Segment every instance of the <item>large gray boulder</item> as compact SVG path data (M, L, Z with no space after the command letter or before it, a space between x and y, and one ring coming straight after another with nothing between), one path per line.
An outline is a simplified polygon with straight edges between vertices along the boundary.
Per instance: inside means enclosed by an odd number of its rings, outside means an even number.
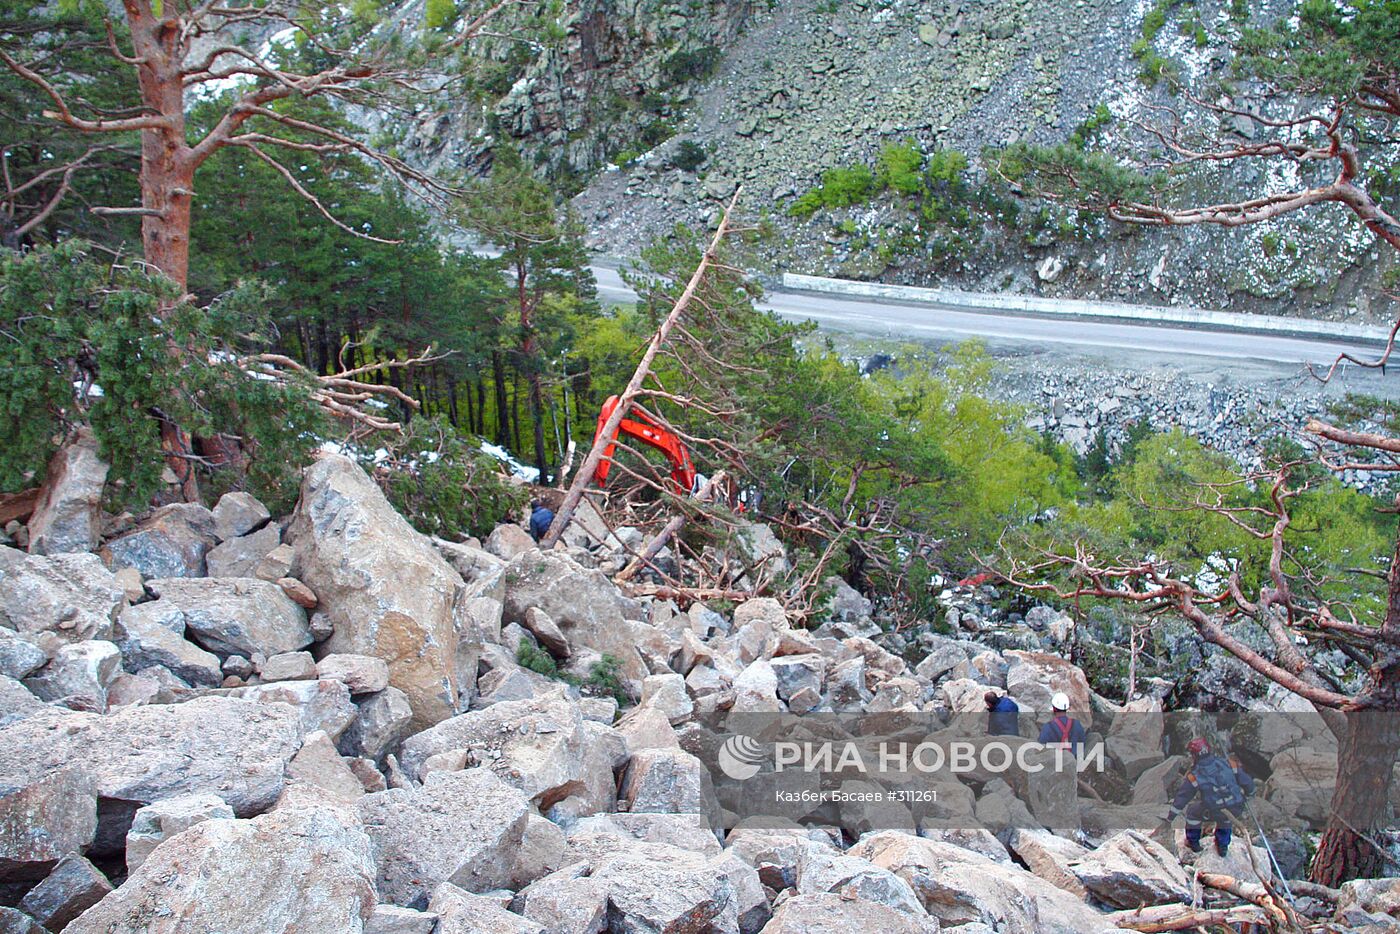
M40 497L28 524L30 554L92 553L100 543L102 524L102 498L109 466L101 457L98 441L90 428L83 426L50 458Z
M115 644L101 640L63 644L46 665L24 680L25 685L37 696L46 701L55 701L65 698L83 698L93 709L104 710L106 706L107 689L121 670L121 652Z
M434 934L546 934L546 929L540 924L505 909L498 898L470 893L449 882L444 882L435 889L428 905L429 912L440 917Z
M48 662L48 654L32 642L8 628L0 627L0 675L17 680L24 678Z
M568 699L562 686L538 698L501 702L479 711L471 711L445 721L404 741L401 762L409 776L418 776L428 757L453 750L465 750L468 764L483 765L520 790L543 811L564 798L583 791L588 783L588 771L606 772L611 783L611 763L595 763L590 760L591 735L577 703ZM614 732L600 724L589 724L608 733Z
M286 536L294 547L294 575L318 594L320 612L327 616L335 631L323 645L323 652L374 655L389 663L390 683L404 692L414 710L414 728L425 729L458 711L461 694L471 695L475 671L458 671L459 607L466 594L463 581L426 539L394 510L375 483L350 458L327 455L306 470L301 495Z
M357 806L366 831L374 842L380 898L406 907L432 892L441 882L450 882L470 892L485 892L509 885L515 873L515 862L531 812L523 795L485 769L431 773L419 789L395 788L362 797Z
M250 534L225 540L211 550L206 557L208 573L213 577L262 577L257 572L260 563L281 544L280 532L276 524L270 524ZM284 575L279 573L273 580Z
M304 610L294 602L275 584L252 578L210 578L192 579L168 578L149 581L147 587L160 598L155 602L168 611L178 611L182 614L186 633L205 648L221 656L238 655L250 658L255 652L267 656L301 649L314 641Z
M646 617L641 605L622 595L614 584L601 571L585 569L564 555L531 551L512 560L504 572L505 590L502 619L504 624L517 623L525 625L531 608L539 608L558 628L573 653L587 649L617 659L620 674L636 691L649 672L639 652L632 624Z
M832 893L800 894L789 898L775 911L771 920L762 929L763 934L854 934L858 932L880 932L884 934L938 934L939 923L929 916L915 917L879 903Z
M220 659L184 638L186 626L184 613L173 604L163 601L154 601L126 608L119 617L117 637L125 668L131 672L139 672L153 666L159 666L173 673L192 686L218 687L223 678Z
M606 888L609 908L609 930L635 934L665 931L706 931L715 934L739 934L739 901L729 874L717 871L711 861L695 853L663 844L639 844L633 843L602 856L592 868L591 877Z
M250 820L206 819L159 845L123 885L64 929L70 934L176 934L180 932L220 932L224 934L264 934L268 932L317 931L359 934L376 906L375 873L370 841L349 810L309 805L278 809Z
M603 881L591 878L587 873L587 864L580 861L543 877L521 890L512 901L512 909L552 931L568 931L580 934L600 934L607 930L607 886Z
M897 875L909 884L927 911L945 926L983 923L1005 934L1094 934L1117 929L1093 908L1048 882L1020 868L1001 863L949 843L921 838L899 831L884 831L867 835L848 851L849 855L867 860Z
M42 879L64 856L83 852L93 841L98 826L96 790L91 775L81 768L59 769L26 781L0 780L0 882ZM6 749L18 750L24 747L5 745Z
M391 685L380 692L355 700L359 713L355 721L342 736L338 745L343 754L363 756L377 761L394 749L401 740L409 734L413 718L413 712L406 695Z
M202 577L207 574L206 555L217 541L213 516L207 508L193 503L177 503L159 508L132 531L108 542L100 553L113 570L128 567L137 569L144 578Z
M251 494L243 491L233 491L222 495L212 511L215 535L221 542L247 535L271 519L269 510Z
M234 698L210 696L178 704L127 707L105 716L51 708L0 727L0 749L24 750L26 754L0 757L0 788L26 788L70 769L88 777L102 804L98 846L115 850L121 847L136 808L175 795L209 792L219 796L241 816L256 814L274 804L283 789L285 768L302 743L302 731L296 710L281 704L258 704Z
M1143 905L1154 905L1191 900L1191 881L1174 856L1161 845L1140 831L1126 830L1120 832L1069 866L1090 893L1101 902L1114 908L1133 908Z
M94 554L68 554L49 556L32 556L0 545L0 624L27 635L50 631L66 641L78 642L93 639L111 639L114 623L127 600L125 592L114 576Z
M354 704L344 683L332 680L301 680L275 682L242 688L241 697L263 704L284 704L296 710L299 715L303 734L322 730L335 742L353 722L358 714L358 709Z

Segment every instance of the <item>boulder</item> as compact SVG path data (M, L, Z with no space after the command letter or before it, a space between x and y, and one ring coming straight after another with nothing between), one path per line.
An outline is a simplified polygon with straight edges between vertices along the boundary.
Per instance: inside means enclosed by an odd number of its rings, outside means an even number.
M567 659L572 653L567 639L559 628L545 612L537 607L529 607L520 624L534 636L538 643L557 659Z
M72 642L111 638L115 621L126 603L126 594L113 575L94 554L68 554L49 556L32 556L0 545L0 624L23 634L54 633L63 640Z
M270 582L274 582L289 575L295 559L295 552L290 545L284 543L276 546L269 551L254 565L251 576Z
M240 817L260 813L272 805L282 791L286 766L301 745L303 731L296 712L282 704L258 704L236 698L211 696L176 704L127 707L106 716L50 709L0 727L0 749L26 749L25 756L0 757L0 787L23 787L47 780L69 768L89 777L104 806L99 812L99 848L120 849L135 810L142 805L183 794L209 792L220 796Z
M484 550L467 544L449 542L435 537L431 539L433 545L450 565L458 572L469 587L497 577L506 566L506 562Z
M709 772L698 758L680 749L644 749L632 755L621 783L620 796L631 812L687 813L718 816L715 794Z
M266 683L241 689L241 698L263 704L286 704L297 710L303 734L322 730L334 741L340 737L356 718L358 709L351 700L348 689L342 682L330 680L300 680Z
M876 866L861 858L818 853L811 853L798 866L796 891L800 894L834 893L844 898L875 902L916 918L926 917L927 913L911 886L903 879L886 869Z
M884 831L864 836L848 853L869 861L907 881L927 911L947 927L981 922L1005 934L1092 934L1117 929L1099 913L1066 892L1019 868L1000 863L959 847L897 831Z
M266 659L259 667L258 672L263 680L268 682L306 680L315 680L318 676L318 666L312 655L304 651L295 651L274 654Z
M330 737L322 731L308 734L302 747L289 763L287 774L287 786L279 806L304 800L303 792L309 791L312 795L347 804L354 802L366 792L360 779L338 752Z
M733 713L779 712L783 707L777 696L778 681L772 665L763 659L757 659L747 666L734 681L732 687L734 694Z
M1087 722L1087 714L1091 709L1090 689L1083 671L1068 660L1049 653L1017 650L1008 650L1002 654L1007 659L1006 690L1024 710L1048 714L1052 695L1057 692L1066 692L1070 701L1070 709Z
M47 663L48 659L47 653L32 642L20 636L9 628L0 627L0 675L17 680L21 680Z
M269 510L251 494L241 491L232 491L221 496L212 511L215 535L222 542L244 536L268 522L270 515Z
M1138 830L1123 830L1069 866L1093 897L1110 907L1125 908L1190 901L1192 888L1190 880L1173 855L1157 842Z
M26 894L19 904L21 910L49 930L56 932L64 930L67 925L114 890L107 878L82 856L74 854L63 858L46 878Z
M742 556L743 565L764 579L778 579L791 569L784 546L769 526L762 523L740 521L737 525L734 540Z
M579 862L552 873L523 888L512 901L512 909L552 932L573 932L577 934L602 934L608 930L608 914L607 885L602 881L587 876L587 863Z
M427 907L430 913L438 915L439 921L434 934L545 934L545 927L506 909L497 898L470 893L449 882L443 882L433 892Z
M439 919L438 914L387 904L376 905L369 920L365 925L363 934L433 934Z
M409 738L403 745L403 766L410 776L417 775L428 756L453 749L466 749L469 764L484 766L521 791L543 812L569 796L587 796L593 811L612 806L614 795L612 771L626 751L622 739L611 728L582 718L578 705L560 687L548 694L528 700L502 702L485 709L464 714Z
M359 711L357 719L343 735L339 747L345 754L358 755L378 761L408 735L412 725L413 713L406 694L391 685L382 691L356 700Z
M294 574L314 591L335 632L323 643L325 654L348 653L376 656L388 664L391 684L405 693L414 712L414 728L424 729L452 715L459 707L459 694L470 696L474 685L459 683L459 676L474 679L475 671L458 672L458 605L465 589L461 578L423 536L395 511L378 487L354 461L342 456L325 456L306 470L300 498L287 533L295 551Z
M774 911L772 918L762 929L763 934L852 934L856 932L880 932L884 934L936 934L939 928L938 922L929 916L916 917L878 903L831 893L799 894L787 899Z
M104 560L112 570L127 567L135 568L146 578L196 578L208 575L206 556L217 542L214 519L209 510L201 505L189 503L175 503L158 509L132 531L107 542L100 552Z
M109 466L101 457L98 441L92 430L84 425L60 447L49 460L41 494L28 524L30 554L40 555L94 552L100 543L102 526L102 499Z
M125 859L128 872L135 872L160 843L203 821L215 819L233 819L235 815L231 807L219 797L211 793L197 793L167 798L144 806L136 810L125 844Z
M118 646L126 669L134 673L158 665L173 673L189 684L210 687L218 686L224 678L220 658L184 638L185 618L181 610L160 600L129 607L121 612L117 629Z
M299 606L307 610L316 610L319 606L319 598L306 584L296 578L283 576L274 581L291 600Z
M24 684L37 696L46 701L55 701L69 697L92 698L94 709L100 711L106 708L107 689L120 671L122 658L120 649L112 642L96 640L62 645L46 665L24 680Z
M250 657L255 653L267 656L298 650L313 642L304 610L291 601L276 585L252 578L167 579L149 580L148 587L159 599L155 602L183 615L186 633L206 649L223 656L236 654Z
M1010 851L1036 875L1080 899L1087 898L1087 890L1070 867L1071 863L1087 855L1088 850L1072 840L1058 836L1044 830L1018 828L1011 832L1008 844Z
M277 809L251 820L206 819L161 844L122 886L65 928L68 934L140 934L183 931L218 931L227 934L259 934L274 931L362 932L375 907L375 870L369 838L347 809L309 805Z
M622 595L612 581L598 570L587 570L561 554L533 552L514 558L504 572L505 587L502 622L524 624L529 609L534 607L544 612L558 627L573 652L588 649L617 659L620 676L637 690L641 681L649 672L638 651L630 621L643 619L645 615L640 605Z
M320 678L341 681L353 695L375 694L386 689L389 684L389 673L387 663L377 657L345 653L324 656L316 665L316 676Z
M26 781L8 777L0 783L0 883L43 878L64 857L82 852L93 842L98 825L95 787L90 774L81 768L59 769ZM6 749L17 750L23 747L5 745Z
M280 547L281 534L277 526L270 524L248 535L226 539L212 549L205 558L209 576L220 578L255 577L266 579L258 572L261 564L274 550ZM285 570L270 580L285 576Z
M1400 878L1389 877L1385 878L1363 879L1348 881L1341 886L1337 904L1338 917L1355 908L1366 912L1400 918Z
M494 528L483 545L488 553L508 562L520 556L536 550L538 545L525 529L515 523L502 523Z
M790 702L793 696L806 687L819 695L822 689L826 666L826 659L819 654L809 653L782 656L771 660L770 664L777 680L777 696L786 702Z
M1129 781L1134 781L1146 771L1163 761L1161 741L1165 723L1161 701L1153 696L1128 700L1117 713L1105 740L1106 753L1121 765Z
M380 897L405 907L433 891L441 882L450 882L470 892L485 892L509 885L515 873L515 861L528 821L529 807L523 795L483 768L456 772L432 772L419 789L392 789L362 797L357 806L366 831L374 842Z
M935 636L925 656L915 667L916 674L934 683L954 670L957 666L967 660L967 652L954 640Z
M592 868L591 877L606 887L609 907L609 930L635 934L664 931L709 931L715 934L738 934L738 903L732 884L726 876L715 871L708 859L690 852L662 844L633 844L601 857Z
M693 711L694 705L686 689L685 680L680 674L670 672L648 676L643 682L641 708L658 710L672 723L678 723L689 718Z
M0 934L47 934L46 930L33 919L17 909L13 908L0 906Z

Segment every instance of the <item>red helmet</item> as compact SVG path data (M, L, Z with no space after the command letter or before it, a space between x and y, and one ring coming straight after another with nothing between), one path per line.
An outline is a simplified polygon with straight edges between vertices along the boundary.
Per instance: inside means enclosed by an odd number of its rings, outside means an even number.
M1187 746L1187 751L1191 754L1193 758L1198 758L1202 755L1210 752L1210 744L1206 739L1198 737L1190 741Z

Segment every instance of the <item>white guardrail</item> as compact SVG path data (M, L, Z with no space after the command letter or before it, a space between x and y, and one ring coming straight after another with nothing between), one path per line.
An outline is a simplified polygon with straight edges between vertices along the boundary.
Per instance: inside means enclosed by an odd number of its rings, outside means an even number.
M1387 328L1295 318L1216 311L1195 308L1146 305L1054 298L1012 293L977 293L955 290L904 286L785 273L781 279L784 290L818 292L849 296L982 310L1006 311L1035 316L1109 320L1150 325L1171 325L1246 333L1268 334L1324 340L1386 344L1390 332Z

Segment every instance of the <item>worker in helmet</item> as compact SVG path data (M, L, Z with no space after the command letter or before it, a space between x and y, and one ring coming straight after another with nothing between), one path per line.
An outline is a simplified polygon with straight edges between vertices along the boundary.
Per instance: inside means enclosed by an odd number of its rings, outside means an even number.
M1082 756L1087 733L1085 727L1076 719L1069 715L1070 700L1065 692L1056 692L1051 698L1052 719L1042 726L1038 739L1040 743L1046 745L1061 745L1071 747L1077 758Z
M1203 738L1194 738L1186 747L1192 759L1192 766L1182 778L1166 819L1169 824L1179 814L1185 814L1187 846L1194 852L1200 853L1203 825L1208 822L1213 823L1216 849L1220 856L1227 855L1232 837L1232 817L1240 817L1244 811L1246 797L1254 791L1254 781L1233 756L1227 757L1212 752L1209 742Z

